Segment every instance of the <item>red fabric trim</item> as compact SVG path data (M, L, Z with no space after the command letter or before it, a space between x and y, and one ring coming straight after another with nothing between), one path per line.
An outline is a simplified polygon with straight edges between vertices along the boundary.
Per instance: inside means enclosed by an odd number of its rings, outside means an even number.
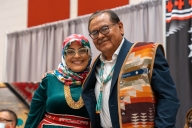
M38 127L39 128L43 128L43 125L50 125L65 126L79 128L90 128L90 120L87 118L77 116L69 115L54 114L50 113L46 113L44 118L43 119L40 123Z

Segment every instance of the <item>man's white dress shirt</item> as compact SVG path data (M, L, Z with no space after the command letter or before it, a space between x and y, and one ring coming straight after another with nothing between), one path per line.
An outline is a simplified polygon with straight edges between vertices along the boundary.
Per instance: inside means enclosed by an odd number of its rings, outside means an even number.
M110 93L111 83L112 79L110 80L103 86L102 99L102 106L100 112L100 116L101 126L104 128L108 128L112 127L111 118L110 116L108 102ZM124 41L124 38L123 38L120 45L119 46L115 52L112 57L112 60L109 61L105 60L104 56L101 53L100 59L104 64L103 79L105 80L106 78L109 74L113 66L115 65L117 58L118 55ZM96 99L97 101L99 96L100 90L100 86L102 86L102 84L99 77L99 72L101 68L101 66L100 64L97 68L97 72L95 73L97 81L96 83L95 90Z

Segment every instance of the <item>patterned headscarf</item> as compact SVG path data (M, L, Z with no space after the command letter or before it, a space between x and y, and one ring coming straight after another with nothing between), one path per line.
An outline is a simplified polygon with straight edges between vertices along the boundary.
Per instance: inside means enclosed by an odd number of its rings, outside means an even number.
M62 62L58 65L58 69L53 72L56 77L66 85L70 86L71 85L81 85L86 77L90 69L90 65L92 58L92 56L90 44L88 40L83 36L79 34L75 34L68 36L64 41L62 45ZM72 42L77 41L79 44L88 49L88 54L90 58L89 62L86 69L84 71L80 72L75 72L68 68L68 67L65 62L65 50L70 46Z

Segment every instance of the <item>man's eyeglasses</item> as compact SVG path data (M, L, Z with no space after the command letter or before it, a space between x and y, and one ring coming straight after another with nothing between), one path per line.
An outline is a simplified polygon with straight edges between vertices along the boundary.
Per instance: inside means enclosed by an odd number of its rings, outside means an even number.
M78 49L77 51L73 49L69 49L71 48L65 50L66 55L71 57L75 56L76 52L81 56L85 55L86 53L87 55L88 49L83 47L83 48Z
M113 23L113 24L106 26L101 27L99 30L95 30L90 33L89 35L93 40L98 38L99 32L104 35L108 34L110 30L111 27L117 23Z
M13 122L13 120L11 120L0 118L0 122L2 123L6 123Z

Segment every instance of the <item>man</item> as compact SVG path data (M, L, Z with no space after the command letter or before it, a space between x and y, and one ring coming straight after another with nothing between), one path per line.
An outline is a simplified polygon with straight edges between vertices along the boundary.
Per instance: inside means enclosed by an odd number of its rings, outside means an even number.
M16 128L17 122L17 116L12 110L6 109L1 109L0 112L0 123L4 123L5 124L5 128Z
M90 17L88 25L88 30L95 46L101 53L93 64L89 75L84 83L82 95L84 102L90 116L92 128L97 128L101 127L108 128L112 127L115 128L124 127L122 128L142 127L173 128L175 124L177 111L179 107L175 85L170 75L169 67L162 53L162 45L153 43L142 43L132 44L123 37L124 33L123 23L122 23L117 15L112 10L105 10L93 13Z

